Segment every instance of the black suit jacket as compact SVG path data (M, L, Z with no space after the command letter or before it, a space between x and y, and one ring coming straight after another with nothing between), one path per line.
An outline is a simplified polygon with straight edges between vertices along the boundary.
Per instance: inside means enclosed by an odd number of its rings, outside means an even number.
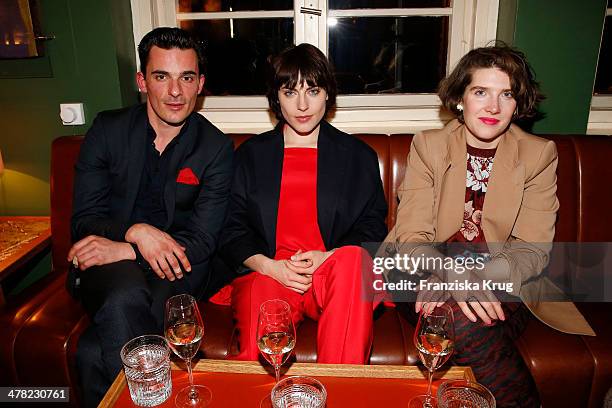
M100 113L85 136L76 166L73 203L72 234L75 241L92 234L99 235L118 242L124 242L139 189L146 151L148 118L145 104L130 108ZM215 249L226 212L231 183L233 163L233 145L230 139L198 113L191 113L185 124L185 129L173 151L164 189L164 199L167 217L164 229L178 242L186 248L186 255L192 264L207 262ZM190 185L177 182L179 171L185 168L190 168L199 180L199 185Z
M323 120L321 126L318 141L317 205L319 229L327 250L347 245L359 245L363 242L376 242L384 240L387 230L385 222L387 207L379 171L377 155L368 145L356 138L340 131ZM222 258L236 272L246 272L243 263L251 255L260 254L273 258L276 248L276 228L284 152L284 141L280 124L273 130L252 138L241 145L236 153L236 165L227 222L222 233L220 251Z

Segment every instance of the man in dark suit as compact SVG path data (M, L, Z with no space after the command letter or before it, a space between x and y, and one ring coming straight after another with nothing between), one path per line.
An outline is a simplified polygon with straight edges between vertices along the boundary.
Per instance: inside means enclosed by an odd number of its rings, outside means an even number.
M92 319L92 324L78 342L77 360L87 406L96 406L121 368L120 349L130 339L143 334L162 333L165 300L178 293L202 294L211 283L208 266L225 216L232 173L233 147L230 139L194 110L196 99L204 84L202 47L190 34L177 28L158 28L147 34L138 47L141 65L137 80L140 91L147 94L147 104L121 110L100 113L85 137L76 167L72 232L75 243L67 256L79 270L72 284L77 284L82 303Z

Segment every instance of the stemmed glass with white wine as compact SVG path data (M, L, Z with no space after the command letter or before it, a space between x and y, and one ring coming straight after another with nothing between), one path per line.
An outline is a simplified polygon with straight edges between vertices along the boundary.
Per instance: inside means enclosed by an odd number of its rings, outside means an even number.
M296 337L295 330L291 314L291 309L288 303L279 299L272 299L262 303L260 307L257 331L257 344L260 351L266 360L274 367L276 382L280 380L280 366L285 363L295 346Z
M204 325L195 299L191 296L187 294L170 297L166 302L164 327L166 339L169 345L176 355L185 361L189 375L189 385L180 390L175 398L175 402L178 407L206 407L210 402L212 398L212 394L209 388L201 385L194 385L191 361L199 349L204 332Z
M428 371L428 388L426 394L417 396L410 401L409 408L437 408L437 402L431 393L432 381L434 372L445 363L450 357L454 349L455 336L454 329L454 317L451 307L446 304L431 309L424 306L419 315L418 320L413 339L421 361Z

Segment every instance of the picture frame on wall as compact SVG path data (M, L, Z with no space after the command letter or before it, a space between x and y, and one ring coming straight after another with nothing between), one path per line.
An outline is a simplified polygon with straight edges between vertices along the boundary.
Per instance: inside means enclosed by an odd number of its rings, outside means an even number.
M2 0L0 3L0 59L12 59L35 58L44 56L44 41L46 37L40 35L39 30L38 8L37 1L33 0Z

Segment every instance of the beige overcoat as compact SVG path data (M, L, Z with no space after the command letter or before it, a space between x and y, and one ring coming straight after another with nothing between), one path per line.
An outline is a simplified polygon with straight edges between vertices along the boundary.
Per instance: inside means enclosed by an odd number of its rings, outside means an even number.
M556 329L567 333L595 335L592 329L572 302L540 302L541 294L559 291L548 279L535 280L534 284L522 284L530 278L539 275L548 263L551 244L554 236L556 216L559 204L556 194L556 171L558 159L555 143L527 133L514 124L500 138L482 212L481 224L491 256L505 258L509 265L509 280L523 301L538 319ZM388 235L385 243L396 245L399 253L403 243L414 249L416 243L444 242L460 229L463 219L467 164L465 126L455 119L442 129L425 131L414 136L407 160L406 174L398 193L400 201L395 225Z

